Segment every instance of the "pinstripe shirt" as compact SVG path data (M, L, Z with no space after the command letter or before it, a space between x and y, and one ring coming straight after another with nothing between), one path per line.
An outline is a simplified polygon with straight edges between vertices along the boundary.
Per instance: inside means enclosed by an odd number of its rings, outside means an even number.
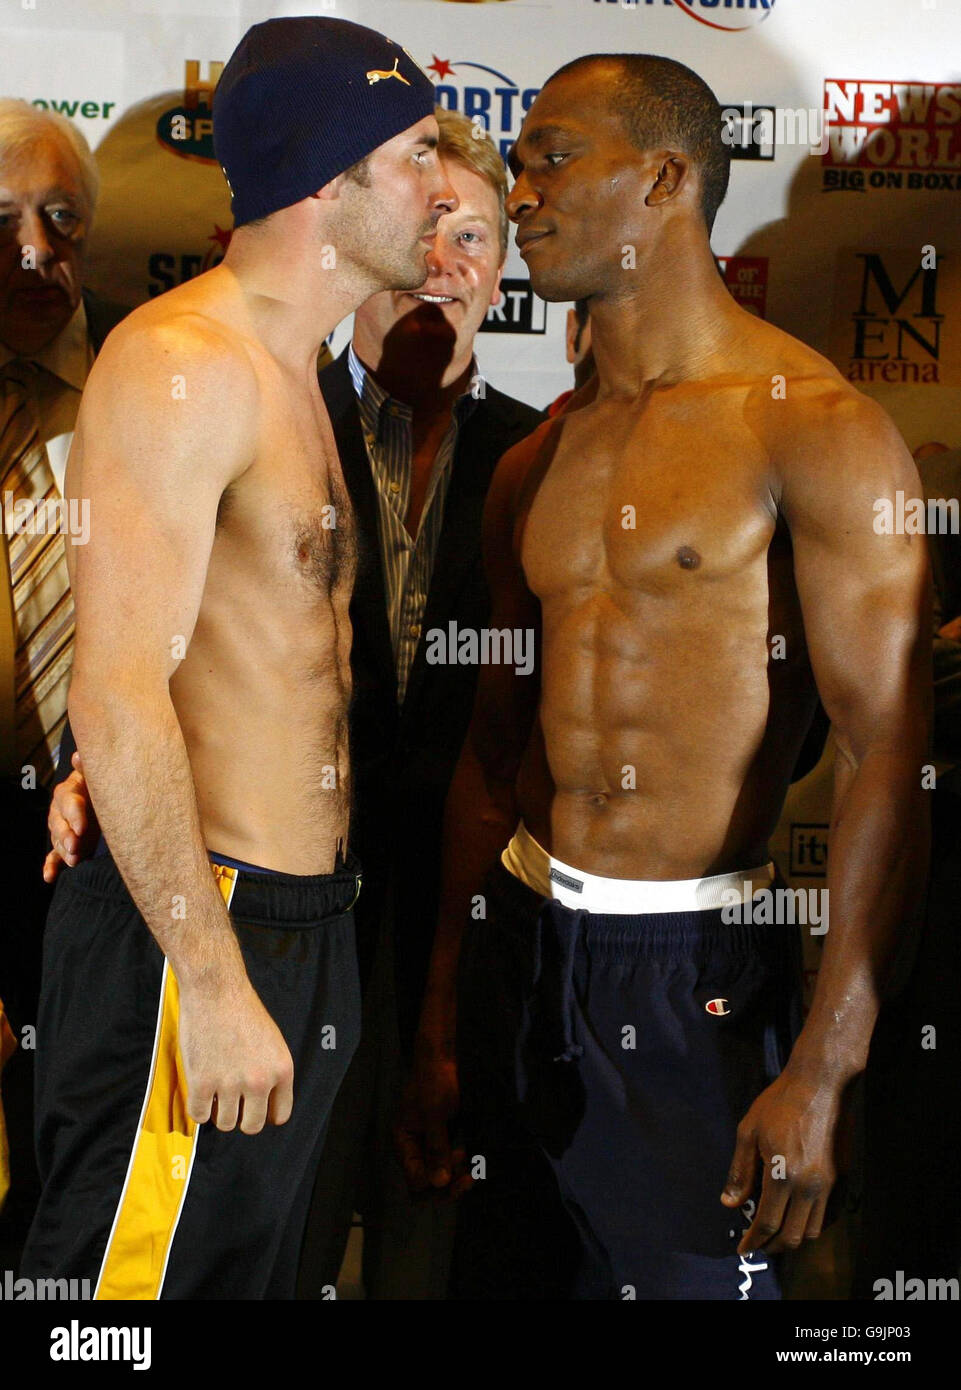
M398 703L403 704L408 678L421 634L421 627L440 535L459 429L478 402L468 389L455 403L451 423L435 455L416 537L411 537L405 526L412 484L413 447L411 406L390 397L361 363L351 344L348 354L350 376L358 399L363 432L377 494L378 510L378 532L392 647L395 661ZM471 379L476 375L476 363L472 366Z

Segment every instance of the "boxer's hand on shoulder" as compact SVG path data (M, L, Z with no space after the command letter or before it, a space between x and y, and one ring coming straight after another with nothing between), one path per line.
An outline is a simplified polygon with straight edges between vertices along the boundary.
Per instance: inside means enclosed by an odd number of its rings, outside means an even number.
M400 1113L394 1128L395 1147L410 1190L415 1193L447 1189L446 1196L457 1197L472 1184L465 1170L463 1151L451 1147L449 1126L459 1107L459 1092L456 1061L451 1053L419 1038L416 1043L413 1069L405 1087Z
M946 623L938 630L938 634L941 638L951 640L957 642L961 642L961 615Z
M53 883L63 865L72 867L92 855L99 839L100 831L83 772L80 754L75 752L72 758L73 772L55 786L48 814L48 826L52 847L44 862L43 876L46 883Z
M258 1134L267 1122L278 1125L287 1122L293 1105L293 1060L282 1034L244 974L231 988L214 991L180 989L179 1043L188 1089L187 1112L198 1124L211 1120L222 1131L240 1130L247 1134Z
M835 1149L841 1110L842 1089L837 1083L792 1073L789 1066L755 1101L738 1127L736 1148L721 1201L730 1208L742 1207L754 1191L757 1166L763 1165L762 1187L753 1220L737 1247L739 1254L762 1250L772 1254L799 1247L805 1239L816 1239L822 1230L827 1202L837 1176Z

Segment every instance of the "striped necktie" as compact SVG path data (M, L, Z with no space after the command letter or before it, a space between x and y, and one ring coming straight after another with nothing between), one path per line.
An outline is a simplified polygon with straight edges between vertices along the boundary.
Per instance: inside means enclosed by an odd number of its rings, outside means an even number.
M49 785L65 717L74 631L74 607L67 574L64 537L60 529L59 493L39 429L38 390L42 368L25 359L14 359L0 370L0 480L16 642L14 678L17 768L35 767L37 785Z

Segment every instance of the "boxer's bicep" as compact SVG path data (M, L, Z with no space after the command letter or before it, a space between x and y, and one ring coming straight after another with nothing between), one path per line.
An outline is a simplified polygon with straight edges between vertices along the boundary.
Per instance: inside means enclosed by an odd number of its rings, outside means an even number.
M887 745L902 754L924 729L930 671L928 563L924 537L886 526L889 516L897 523L897 497L923 496L912 460L891 420L872 401L845 393L798 437L783 471L781 505L793 539L795 575L810 659L820 696L842 746L856 763L869 746Z
M88 519L87 534L74 550L73 585L77 624L73 679L81 685L87 675L100 688L170 679L189 642L198 614L222 493L249 463L256 400L255 385L246 360L224 352L223 340L195 326L173 324L112 338L92 371L78 422L78 444L67 478L71 506Z

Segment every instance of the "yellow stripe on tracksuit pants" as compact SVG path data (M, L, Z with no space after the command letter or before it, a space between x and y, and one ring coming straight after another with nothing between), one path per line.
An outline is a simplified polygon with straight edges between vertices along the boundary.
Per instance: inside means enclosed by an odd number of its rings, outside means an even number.
M179 1044L179 988L170 964L165 959L154 1049L145 1099L128 1171L107 1245L94 1296L97 1300L156 1300L160 1294L169 1254L189 1182L200 1127L187 1114L187 1090ZM230 907L237 874L234 868L214 863L212 868L226 906Z

